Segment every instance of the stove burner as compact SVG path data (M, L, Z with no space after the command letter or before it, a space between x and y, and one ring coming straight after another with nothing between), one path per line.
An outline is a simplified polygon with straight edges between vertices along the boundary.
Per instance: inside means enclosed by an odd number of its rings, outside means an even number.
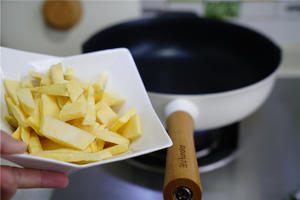
M239 123L235 123L218 129L205 131L195 131L194 136L196 152L197 159L200 172L204 172L211 171L215 169L219 168L227 164L233 160L237 156L238 141ZM166 149L158 151L131 159L130 158L129 163L141 168L152 171L160 172L164 173L166 158Z

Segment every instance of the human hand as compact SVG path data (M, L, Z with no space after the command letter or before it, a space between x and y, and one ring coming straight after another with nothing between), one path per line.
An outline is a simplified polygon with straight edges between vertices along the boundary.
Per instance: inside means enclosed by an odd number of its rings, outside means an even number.
M42 170L34 169L27 169L15 167L5 166L1 166L0 171L1 199L6 200L10 199L15 193L18 188L63 188L67 186L69 181L67 176L63 173ZM0 144L1 154L5 154L24 153L26 150L26 144L21 141L13 139L13 138L4 132L0 131Z

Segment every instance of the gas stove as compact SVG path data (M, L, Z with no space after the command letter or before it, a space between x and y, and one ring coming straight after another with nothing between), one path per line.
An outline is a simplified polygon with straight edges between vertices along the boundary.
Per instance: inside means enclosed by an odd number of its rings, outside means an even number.
M236 123L220 128L212 130L202 131L194 131L194 139L199 172L206 172L214 170L220 167L224 166L232 161L238 154L238 143L239 127L239 123ZM129 163L137 167L154 172L164 173L166 158L166 149L164 149L159 151L141 156L129 160Z
M240 131L230 131L220 135L227 139L226 134L229 138L231 132L234 138L231 146L224 149L231 149L231 153L213 161L209 159L201 161L201 159L211 155L217 145L212 142L211 145L201 147L197 153L200 159L199 166L200 173L203 189L203 199L207 200L211 199L216 200L254 200L262 200L269 199L276 200L289 199L289 197L300 189L300 160L299 156L300 148L300 92L300 78L291 79L278 79L271 95L263 106L253 114L238 124L234 124L226 128ZM156 165L146 160L128 160L105 165L101 167L95 167L80 171L70 175L70 185L65 189L58 189L54 191L51 199L59 200L62 199L83 199L87 200L92 199L130 200L134 199L153 200L158 200L163 199L162 192L164 174L160 172L162 166L156 166L155 170L132 164L132 162L141 163L145 166L154 166ZM213 166L222 161L228 162L215 167L209 167L205 169L205 166ZM199 136L207 133L198 133Z

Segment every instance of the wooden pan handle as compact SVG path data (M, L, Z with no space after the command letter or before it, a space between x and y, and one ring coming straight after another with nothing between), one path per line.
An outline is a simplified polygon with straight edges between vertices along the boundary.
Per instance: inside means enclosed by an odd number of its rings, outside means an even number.
M194 142L194 125L193 118L186 112L180 111L176 111L169 116L167 120L167 126L168 132L173 142L173 147L168 148L167 152L166 163L166 167L163 192L164 200L175 200L179 199L186 200L201 200L202 196L202 189L196 156Z

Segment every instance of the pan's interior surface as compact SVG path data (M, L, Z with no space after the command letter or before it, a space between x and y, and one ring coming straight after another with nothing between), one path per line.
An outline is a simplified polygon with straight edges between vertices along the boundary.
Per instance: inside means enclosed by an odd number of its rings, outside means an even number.
M281 55L280 49L274 43L264 36L246 28L221 21L194 17L177 17L173 18L165 17L157 17L157 18L137 20L117 25L106 29L96 34L83 44L83 52L88 52L105 49L120 47L126 47L131 51L143 81L147 90L153 92L172 94L208 94L232 90L244 87L255 83L263 79L275 71L280 63Z

